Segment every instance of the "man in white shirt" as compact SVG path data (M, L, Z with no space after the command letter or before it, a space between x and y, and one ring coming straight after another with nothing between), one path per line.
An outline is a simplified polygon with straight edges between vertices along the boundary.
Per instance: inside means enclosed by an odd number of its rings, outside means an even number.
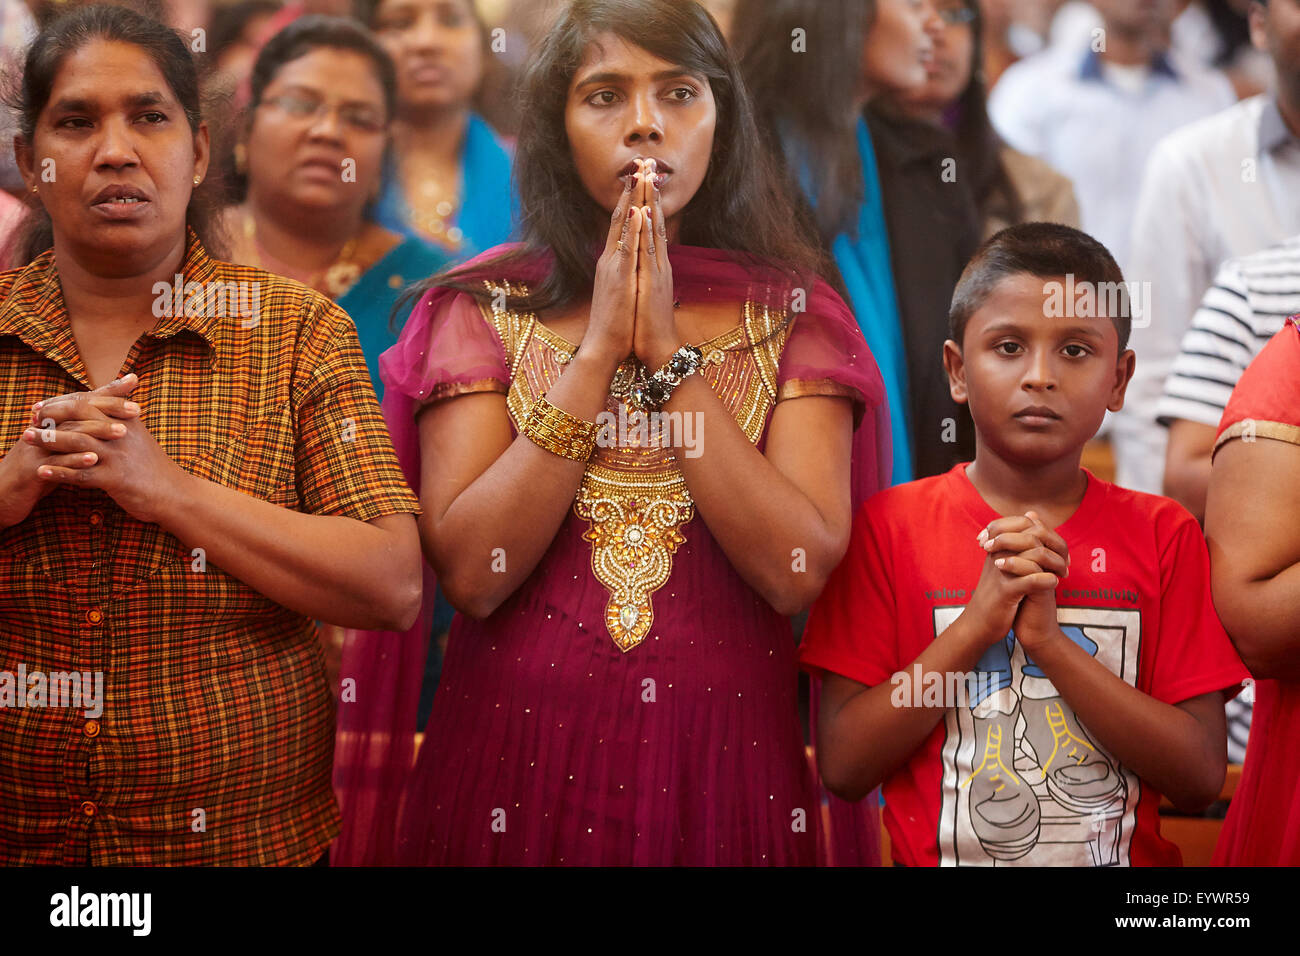
M1106 245L1122 266L1126 263L1134 207L1146 158L1159 139L1172 130L1225 108L1236 100L1226 76L1180 60L1166 51L1175 8L1173 0L1136 4L1128 0L1095 0L1104 25L1093 32L1087 45L1069 50L1053 48L1012 65L1001 77L990 96L989 113L998 132L1013 148L1041 158L1073 181L1080 208L1082 228Z
M1270 54L1277 74L1276 92L1249 99L1219 114L1175 132L1157 145L1148 164L1134 220L1132 251L1125 270L1128 281L1151 284L1146 320L1135 321L1130 344L1137 354L1137 370L1128 390L1124 411L1115 416L1112 431L1119 485L1161 494L1168 433L1156 420L1158 403L1181 341L1203 296L1224 260L1254 253L1300 233L1300 0L1253 1L1249 10L1253 43Z

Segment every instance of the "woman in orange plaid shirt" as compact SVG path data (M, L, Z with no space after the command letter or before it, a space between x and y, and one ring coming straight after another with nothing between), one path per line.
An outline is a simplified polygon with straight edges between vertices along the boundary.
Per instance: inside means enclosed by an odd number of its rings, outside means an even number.
M16 155L36 214L25 267L0 274L0 428L12 444L0 464L0 864L309 864L320 861L339 828L330 781L336 705L326 683L313 617L353 627L407 627L420 607L418 503L403 481L350 318L325 297L288 279L210 258L203 247L204 217L194 194L209 169L209 132L201 120L195 66L184 42L167 28L126 9L100 6L77 9L44 30L26 55Z

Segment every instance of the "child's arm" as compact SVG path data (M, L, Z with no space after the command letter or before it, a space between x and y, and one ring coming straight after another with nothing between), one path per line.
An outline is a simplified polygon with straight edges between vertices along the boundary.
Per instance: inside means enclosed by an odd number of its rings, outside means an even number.
M1257 677L1290 680L1300 679L1300 538L1295 517L1300 513L1300 444L1260 437L1255 440L1231 440L1216 454L1208 493L1205 530L1210 553L1213 599L1220 618L1248 669Z
M1058 624L1054 589L1026 595L1014 620L1015 634L1026 655L1034 660L1093 736L1123 764L1166 796L1182 810L1201 811L1217 797L1226 774L1226 730L1222 693L1217 691L1197 696L1173 705L1159 701L1125 682L1068 638ZM1000 550L1019 551L1045 539L1062 548L1065 543L1033 515L1030 526L1020 529L1027 519L1007 518L990 524L991 544ZM1008 564L1015 571L1030 571L1033 566L1019 567L1019 557Z
M1028 553L1042 562L1037 571L1016 575L1001 571L994 563L1007 555L989 553L972 599L960 616L902 671L907 679L898 687L888 682L871 687L828 671L823 679L818 728L818 770L827 789L846 800L859 800L908 761L943 716L946 707L915 706L911 681L917 663L924 674L970 673L988 646L1006 637L1023 596L1036 591L1052 592L1065 571L1065 560L1040 548ZM895 697L900 691L905 705L896 707Z

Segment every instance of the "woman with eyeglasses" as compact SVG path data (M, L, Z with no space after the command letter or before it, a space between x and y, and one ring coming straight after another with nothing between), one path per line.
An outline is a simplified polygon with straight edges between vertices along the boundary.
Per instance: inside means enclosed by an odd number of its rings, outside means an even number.
M457 263L512 238L519 213L512 185L511 158L507 145L474 109L474 98L482 84L490 37L473 0L360 0L358 14L392 56L397 72L397 112L393 128L394 148L384 174L384 189L378 205L377 220L390 229L426 239Z
M246 191L244 202L226 211L225 222L232 244L232 260L293 278L331 298L353 318L375 392L382 402L383 384L378 371L378 356L398 340L393 307L406 287L442 269L448 258L425 241L393 232L374 221L396 96L392 61L366 29L351 19L310 15L296 19L269 40L256 58L250 81L251 98L239 143ZM336 685L344 631L322 622L321 631L331 683Z
M294 21L269 40L259 53L251 76L251 98L239 143L246 189L244 201L226 212L226 225L232 241L232 259L298 280L336 301L354 320L377 395L382 400L383 384L378 373L378 356L398 340L389 316L402 290L445 266L447 257L423 241L398 234L374 222L396 96L393 66L386 52L364 28L350 19L309 15Z
M987 113L985 79L982 64L982 23L978 0L935 0L944 28L935 35L934 53L924 86L897 91L883 102L883 107L948 130L955 135L960 151L957 167L971 185L980 208L985 239L1007 226L1026 221L1049 221L1079 227L1079 211L1071 181L1041 160L1007 147L994 130Z

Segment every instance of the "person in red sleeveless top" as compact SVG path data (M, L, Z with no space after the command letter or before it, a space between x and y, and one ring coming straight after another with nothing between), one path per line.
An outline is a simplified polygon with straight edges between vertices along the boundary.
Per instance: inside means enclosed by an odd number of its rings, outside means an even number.
M1210 551L1213 597L1218 613L1255 681L1255 709L1241 782L1233 799L1213 861L1217 865L1300 865L1300 534L1296 533L1295 515L1300 504L1300 315L1293 315L1251 364L1235 387L1218 429L1207 500L1205 529Z

